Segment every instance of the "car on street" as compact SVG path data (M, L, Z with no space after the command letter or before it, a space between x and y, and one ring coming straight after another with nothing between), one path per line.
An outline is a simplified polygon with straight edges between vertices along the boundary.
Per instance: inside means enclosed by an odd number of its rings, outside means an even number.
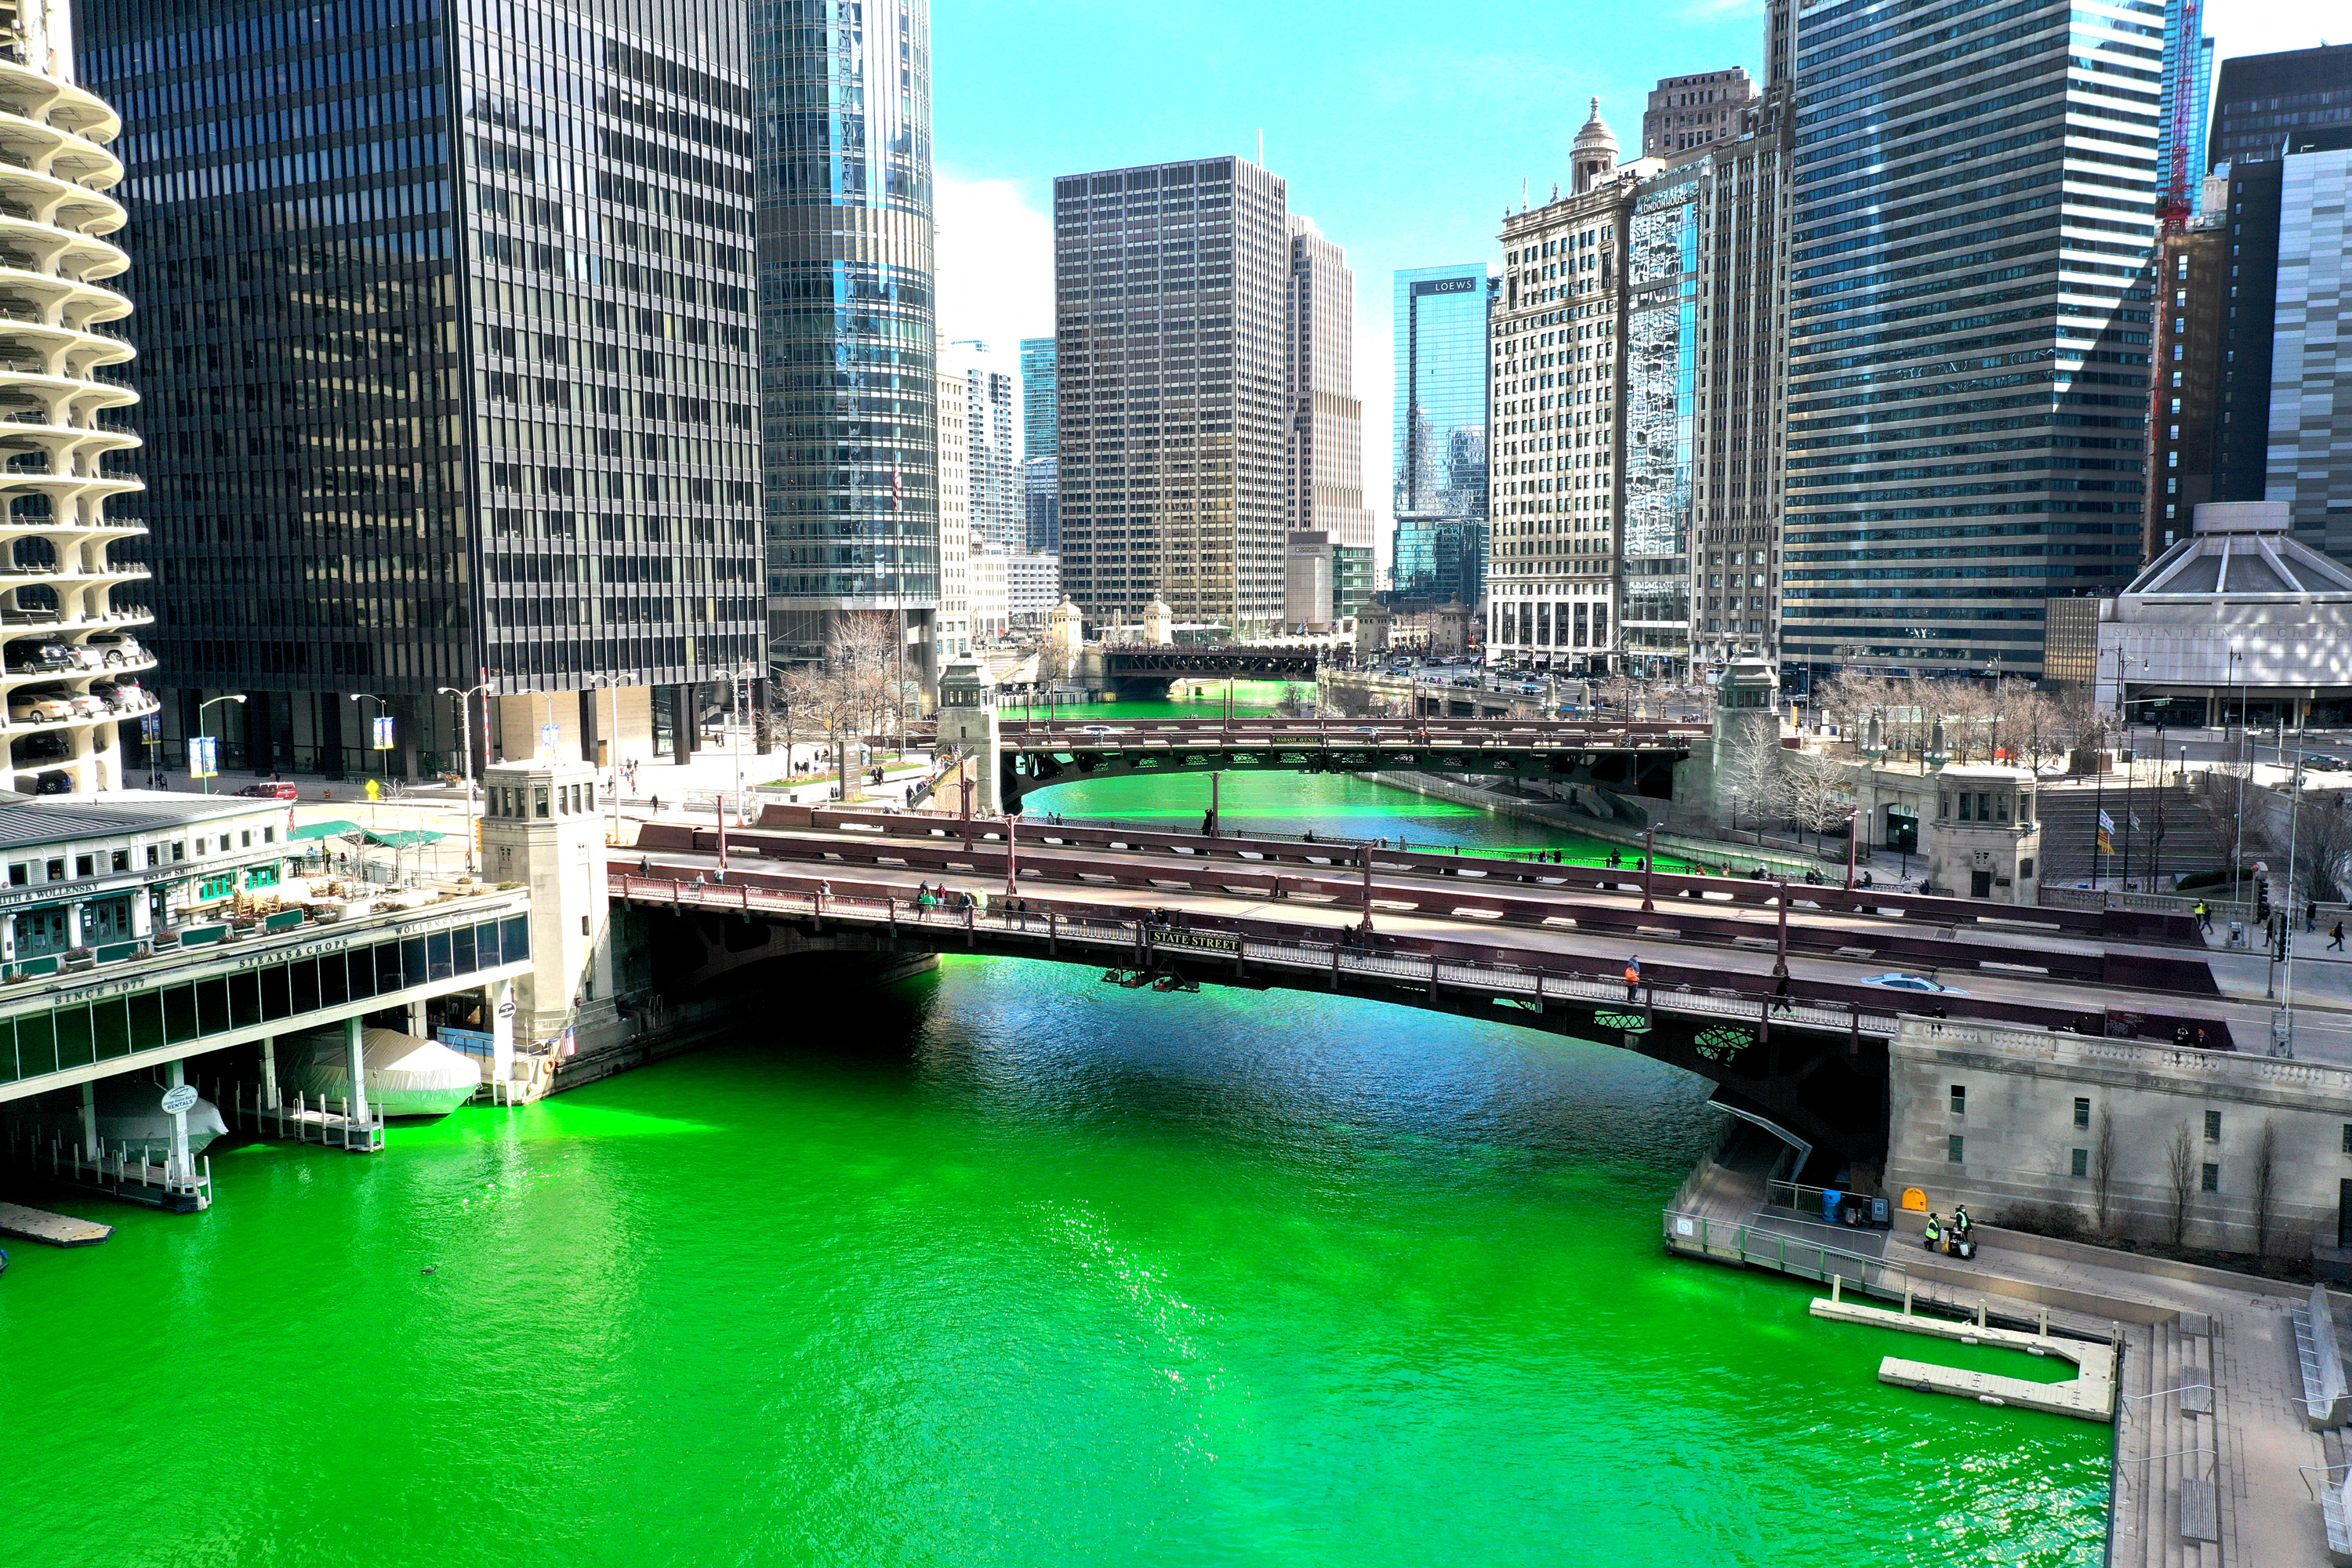
M2307 754L2301 759L2301 765L2305 769L2323 772L2335 772L2352 771L2352 763L2337 757L2323 754Z
M1893 972L1864 978L1858 984L1911 992L1957 995L1966 995L1966 992L1944 984L1930 977L1901 972Z
M274 799L290 801L299 799L299 789L294 784L278 782L256 782L236 791L237 795L245 797Z

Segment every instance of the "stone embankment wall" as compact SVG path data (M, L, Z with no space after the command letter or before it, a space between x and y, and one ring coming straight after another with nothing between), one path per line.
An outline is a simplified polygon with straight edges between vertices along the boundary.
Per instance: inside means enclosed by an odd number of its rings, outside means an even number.
M1890 1194L1919 1187L1931 1208L1946 1215L1964 1201L1978 1218L1994 1222L2020 1204L2073 1209L2085 1228L2221 1251L2297 1256L2336 1245L2339 1210L2352 1177L2352 1069L2266 1056L2156 1047L2126 1041L1907 1017L1890 1052L1890 1140L1885 1178Z

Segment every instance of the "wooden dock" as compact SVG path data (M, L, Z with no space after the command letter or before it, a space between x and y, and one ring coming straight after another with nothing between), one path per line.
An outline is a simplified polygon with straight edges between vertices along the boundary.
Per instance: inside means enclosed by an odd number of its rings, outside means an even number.
M61 1247L94 1246L110 1238L113 1226L8 1203L0 1203L0 1234Z
M1889 1356L1883 1359L1878 1376L1882 1383L1973 1399L1982 1404L2014 1406L2104 1423L2114 1421L2116 1398L2116 1352L2115 1344L1987 1325L1981 1308L1976 1321L1957 1321L1846 1300L1834 1289L1832 1297L1813 1300L1810 1309L1812 1316L1941 1338L1967 1344L1989 1344L2069 1361L2078 1369L2074 1379L2047 1384Z

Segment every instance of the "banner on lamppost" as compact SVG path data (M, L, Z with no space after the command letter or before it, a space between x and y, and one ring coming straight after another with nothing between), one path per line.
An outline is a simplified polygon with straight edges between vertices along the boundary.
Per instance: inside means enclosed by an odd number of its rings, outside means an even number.
M142 739L144 743L152 744L161 738L161 727L160 713L151 712L142 718Z
M206 778L217 775L216 757L217 748L216 738L209 736L191 737L188 742L188 771L192 778Z
M561 732L559 724L549 722L541 725L540 730L541 753L541 760L552 760L555 756Z
M380 716L372 721L372 748L378 750L392 750L394 746L394 721L391 716Z
M2102 810L2097 815L2097 850L2102 853L2113 854L2112 838L2115 829L2114 823L2109 814Z

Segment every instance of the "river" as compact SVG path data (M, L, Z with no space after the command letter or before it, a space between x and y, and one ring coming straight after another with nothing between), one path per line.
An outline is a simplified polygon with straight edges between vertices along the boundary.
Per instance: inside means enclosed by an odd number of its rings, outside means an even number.
M729 1043L515 1111L477 1108L394 1134L383 1157L253 1144L216 1152L217 1206L192 1218L112 1210L113 1241L70 1253L19 1246L0 1289L0 1427L10 1434L0 1561L80 1568L438 1568L1122 1563L1727 1565L2096 1563L2102 1544L2106 1429L1881 1387L1876 1360L1919 1343L1808 1318L1802 1287L1660 1256L1657 1213L1717 1128L1700 1083L1633 1055L1510 1028L1307 994L1125 992L1078 968L958 957L877 998L793 994ZM1290 821L1481 832L1429 802L1339 780L1293 780L1264 804ZM2049 1376L2024 1358L1938 1344L1937 1359Z

